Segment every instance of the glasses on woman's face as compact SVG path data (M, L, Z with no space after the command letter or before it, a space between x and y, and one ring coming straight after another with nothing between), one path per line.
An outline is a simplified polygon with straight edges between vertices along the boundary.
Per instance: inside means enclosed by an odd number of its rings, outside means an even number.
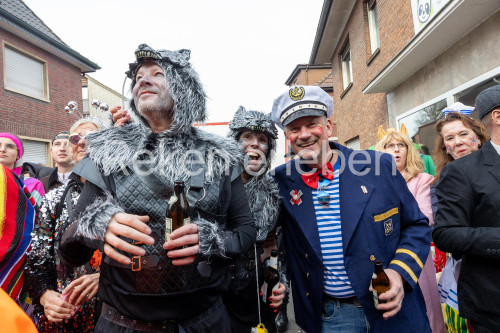
M79 141L83 138L84 138L89 134L96 132L94 131L89 131L84 134L85 135L78 134L80 133L75 132L69 135L68 139L72 145L78 145Z
M329 204L331 198L330 196L324 189L330 182L331 181L321 176L320 177L318 184L318 201L321 205L325 206Z
M82 136L78 133L72 133L68 138L68 139L72 145L78 145L78 142L85 136Z
M395 143L390 143L385 146L385 149L391 150L395 150L397 148L401 150L406 148L406 146L405 144L400 142L400 143L393 144Z

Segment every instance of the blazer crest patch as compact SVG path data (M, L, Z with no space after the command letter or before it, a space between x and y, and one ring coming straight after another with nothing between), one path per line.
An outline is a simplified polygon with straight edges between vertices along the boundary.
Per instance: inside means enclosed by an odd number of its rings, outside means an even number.
M393 226L392 219L390 219L384 222L384 227L385 235L388 236L392 233L393 229Z

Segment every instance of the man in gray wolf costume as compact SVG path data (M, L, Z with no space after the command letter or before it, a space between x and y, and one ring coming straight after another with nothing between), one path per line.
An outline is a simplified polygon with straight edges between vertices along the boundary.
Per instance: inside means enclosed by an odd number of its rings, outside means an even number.
M240 106L229 126L230 130L228 136L239 142L245 152L245 169L241 175L254 221L257 228L257 236L254 249L253 246L249 252L241 256L232 267L232 281L230 290L223 298L231 318L232 333L248 332L259 323L256 272L257 265L259 276L259 290L263 285L264 272L262 261L270 256L271 249L276 247L276 225L280 204L279 191L277 185L268 173L276 146L277 130L269 115L256 111L247 110ZM285 290L286 276L285 272L280 272L283 279L277 294L273 296L271 308L260 305L261 321L270 333L276 332L275 317L275 311L281 305ZM257 263L255 259L256 253L258 257Z
M96 327L96 332L125 332L146 331L177 332L230 332L229 316L223 304L221 295L228 287L230 278L228 260L248 251L255 240L256 234L240 174L242 158L241 150L237 143L205 132L193 127L193 123L205 121L205 95L196 73L189 64L189 51L155 50L142 43L136 51L136 61L131 64L127 75L132 81L131 87L133 96L130 106L135 118L135 123L88 135L88 156L73 170L87 179L75 212L78 219L67 227L60 243L59 252L65 261L78 266L91 256L92 249L102 247L104 251L99 288L99 295L103 303L103 309ZM165 213L175 180L183 180L188 189L187 196L191 209L191 222L172 232L169 241L165 241Z

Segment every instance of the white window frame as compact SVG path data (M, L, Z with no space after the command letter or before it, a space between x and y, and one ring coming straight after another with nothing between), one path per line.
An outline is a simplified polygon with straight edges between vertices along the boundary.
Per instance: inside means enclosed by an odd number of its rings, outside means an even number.
M46 61L15 46L4 41L3 44L3 63L4 85L4 89L40 100L49 102L48 74ZM9 66L8 61L6 54L8 52L12 52L19 56L18 61L24 58L24 61L33 61L32 66L26 66L26 71L30 68L37 67L37 65L41 65L41 72L36 73L40 75L40 79L38 88L41 88L41 94L36 94L31 91L23 89L12 82L9 76ZM29 73L21 73L19 78L22 79Z
M367 4L368 23L369 31L370 42L371 54L373 54L376 50L380 48L379 26L378 23L378 14L377 5L376 1L368 1Z
M349 42L348 41L342 50L340 57L342 69L343 87L345 91L352 82L353 82L352 67L351 55Z

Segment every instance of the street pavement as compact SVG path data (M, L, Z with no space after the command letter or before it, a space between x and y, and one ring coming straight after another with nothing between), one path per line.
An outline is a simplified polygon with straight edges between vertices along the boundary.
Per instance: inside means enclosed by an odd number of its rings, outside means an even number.
M297 325L295 321L295 317L293 307L293 301L292 292L290 292L289 304L288 304L287 308L288 322L288 326L286 331L284 332L289 333L305 333L305 331L301 330L299 326Z

